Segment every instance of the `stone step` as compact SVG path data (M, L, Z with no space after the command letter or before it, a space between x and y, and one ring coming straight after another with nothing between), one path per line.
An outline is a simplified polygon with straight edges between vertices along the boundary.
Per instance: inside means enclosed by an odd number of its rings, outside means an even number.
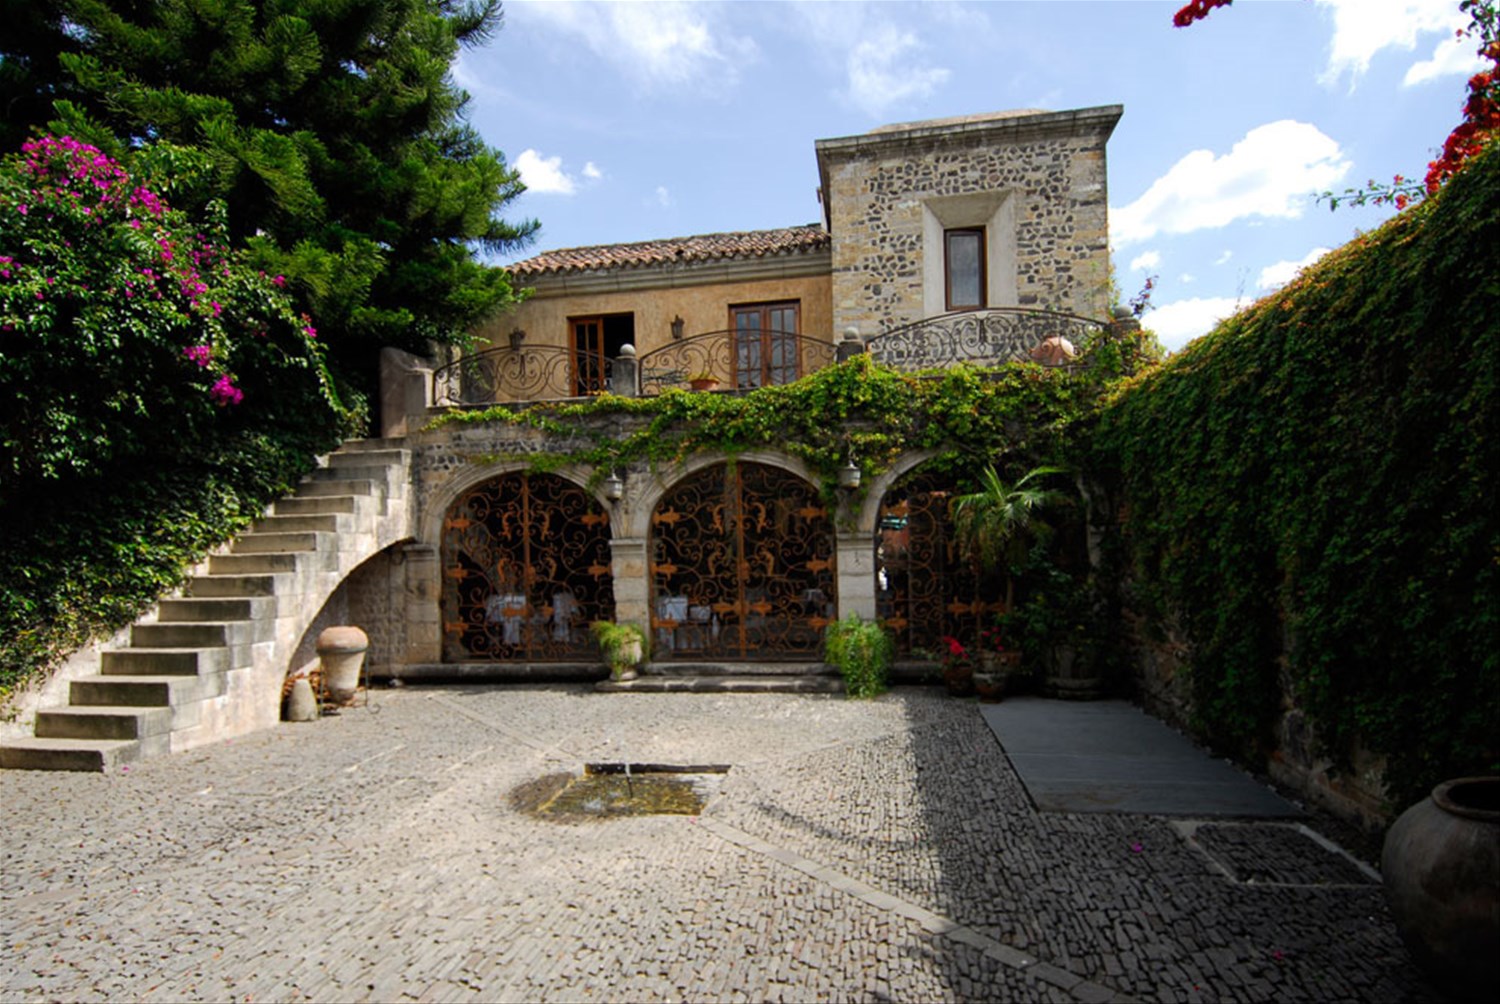
M356 514L359 508L359 499L366 496L346 495L328 495L311 497L289 497L278 500L273 507L275 514L279 516L293 516L332 513Z
M158 606L158 622L163 623L185 623L245 621L266 617L274 617L276 612L276 601L274 596L232 597L227 598L201 597L174 598L161 601Z
M410 450L392 448L374 448L362 450L336 452L328 457L329 468L344 468L350 466L367 466L380 465L391 466L406 463L410 456Z
M784 676L839 676L838 669L823 662L793 662L783 663L761 662L708 662L664 661L643 663L639 670L643 676L680 676L697 677L720 676L755 677Z
M282 533L251 533L238 536L231 545L231 552L236 554L309 552L318 550L319 546L318 534L314 532Z
M337 513L323 513L301 515L279 514L258 519L252 525L251 532L257 534L295 533L310 532L342 533L347 532L353 527L354 520L352 515Z
M844 684L841 678L825 676L752 675L730 676L660 676L642 675L633 680L624 681L606 680L594 684L595 691L611 693L637 692L652 693L690 692L695 693L807 693L844 694Z
M189 579L184 588L188 598L273 598L279 589L285 589L291 583L291 576L284 574L269 574L216 575L196 576Z
M209 573L213 576L221 575L262 574L296 571L299 554L289 553L239 553L235 554L213 555L209 557Z
M334 456L351 453L402 449L405 444L405 439L401 437L389 437L385 438L374 437L344 441L336 452Z
M58 770L88 772L103 772L140 759L143 755L142 744L134 740L105 740L38 738L21 738L0 744L0 768L32 770Z
M68 707L39 710L36 717L35 738L75 739L142 740L154 736L164 736L171 731L173 723L173 709L166 707L150 708Z
M297 487L297 496L301 498L328 496L372 496L381 487L381 483L366 479L351 479L329 480L318 479L305 481Z
M222 684L222 674L205 676L180 674L140 675L111 674L80 678L71 682L69 699L71 707L180 707L209 697L215 680Z
M200 649L186 648L176 649L132 648L102 652L100 673L105 676L182 676L187 677L221 675L230 669L229 649L221 647Z
M303 484L309 483L368 480L379 484L383 487L388 485L390 470L387 466L346 462L337 466L313 469L304 479Z
M203 649L247 645L259 639L255 636L263 631L268 635L274 631L274 624L258 624L254 622L237 621L231 622L174 623L170 624L135 624L131 630L132 646L149 649L160 648Z

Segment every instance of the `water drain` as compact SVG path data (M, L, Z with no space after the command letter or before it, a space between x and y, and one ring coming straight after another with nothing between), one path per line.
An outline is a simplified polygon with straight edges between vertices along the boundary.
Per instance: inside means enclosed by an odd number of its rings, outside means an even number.
M549 774L520 786L511 793L511 803L517 810L540 817L564 821L655 815L697 815L718 788L729 769L728 765L681 765L638 763L586 763L581 775L564 772Z

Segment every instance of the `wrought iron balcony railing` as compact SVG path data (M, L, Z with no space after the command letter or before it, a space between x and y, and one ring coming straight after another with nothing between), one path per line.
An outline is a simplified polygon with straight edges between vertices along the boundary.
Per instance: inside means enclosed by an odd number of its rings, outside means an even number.
M702 334L679 340L641 356L639 360L639 391L642 396L651 396L673 387L684 389L711 384L725 389L740 390L790 383L804 375L830 365L836 359L837 351L834 343L787 331L752 331L724 330Z
M960 363L995 367L1007 362L1032 360L1032 353L1049 337L1061 336L1080 349L1087 338L1105 328L1104 322L1069 314L1023 308L1005 307L951 313L928 318L887 331L869 341L867 350L877 362L905 371L940 368Z
M562 346L536 345L519 345L492 349L462 358L433 372L433 403L438 406L467 406L500 403L524 403L582 397L611 390L612 360L592 353L581 353Z

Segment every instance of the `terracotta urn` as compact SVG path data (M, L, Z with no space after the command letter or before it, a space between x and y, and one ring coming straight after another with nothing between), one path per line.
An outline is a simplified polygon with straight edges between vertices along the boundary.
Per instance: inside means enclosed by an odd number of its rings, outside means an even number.
M369 644L366 633L354 626L336 626L325 629L319 635L314 645L322 663L323 685L333 703L342 704L352 699L358 689L360 672Z
M1490 999L1500 983L1500 776L1460 778L1434 787L1430 797L1405 811L1390 828L1384 842L1381 865L1386 894L1394 920L1413 957L1436 982L1459 1000Z

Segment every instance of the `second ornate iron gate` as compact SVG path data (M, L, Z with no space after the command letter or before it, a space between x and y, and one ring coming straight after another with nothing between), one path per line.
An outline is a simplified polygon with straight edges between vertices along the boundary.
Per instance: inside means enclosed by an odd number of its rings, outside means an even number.
M815 487L784 471L756 463L714 467L693 475L667 492L651 516L652 641L654 659L800 660L820 657L823 629L835 613L834 533Z
M921 471L901 479L882 499L876 534L877 616L893 632L900 654L941 653L943 635L957 637L965 646L973 646L981 628L991 625L994 615L1003 612L1003 588L994 576L981 577L973 564L960 558L953 539L948 510L952 483Z
M589 630L590 621L614 619L608 516L589 493L555 474L517 474L491 479L467 491L450 509L442 533L444 657L446 661L566 661L598 658Z

